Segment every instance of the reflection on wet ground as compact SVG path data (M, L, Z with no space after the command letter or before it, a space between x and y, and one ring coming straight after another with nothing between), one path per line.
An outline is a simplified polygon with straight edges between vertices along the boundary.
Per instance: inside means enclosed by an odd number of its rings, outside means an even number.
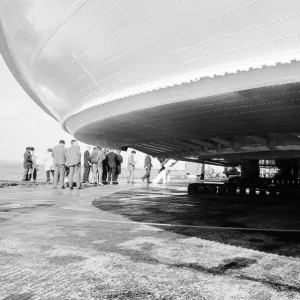
M191 237L196 237L242 247L289 256L300 257L300 202L295 199L274 198L240 197L236 196L230 197L224 197L216 195L187 195L185 189L175 188L164 189L158 188L143 188L134 190L118 192L93 201L93 205L102 210L123 216L133 221L144 223L150 223L165 230ZM176 226L164 226L169 224Z

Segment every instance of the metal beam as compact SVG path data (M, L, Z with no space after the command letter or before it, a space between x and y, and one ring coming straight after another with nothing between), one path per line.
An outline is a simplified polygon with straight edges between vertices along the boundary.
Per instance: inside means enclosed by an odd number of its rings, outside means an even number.
M208 138L211 140L219 144L227 146L231 146L232 142L229 140L222 138L216 137L214 138Z
M157 155L161 155L162 153L162 151L159 151L151 149L138 145L133 145L135 146L131 146L129 147L145 153L153 155L153 154Z
M185 150L186 148L186 146L182 146L174 144L170 142L160 142L162 141L158 142L162 144L162 145L166 145L167 146L172 147L172 149Z
M227 154L223 154L222 157L225 161L234 161L252 159L267 159L286 158L286 159L293 158L300 158L300 150L292 151L284 151L277 150L273 151L269 151L251 152L235 153ZM211 157L209 159L213 158L215 157Z
M157 149L153 147L149 147L148 145L140 144L133 146L135 147L139 147L144 149L147 150L149 149L151 151L152 149L152 151L160 153L160 152L162 153L166 152L165 151L161 149Z
M138 144L141 146L151 149L160 151L164 151L165 152L170 150L165 148L164 147L156 146L153 145L149 143L150 144L146 143L148 144L142 143L144 144Z
M217 147L213 144L205 141L194 139L190 140L186 140L189 142L191 142L197 145L199 145L206 148L211 148L215 149Z
M260 136L255 135L253 136L245 136L249 139L262 145L266 145L264 146L268 145L268 139L264 138Z
M149 152L149 149L145 149L141 147L135 146L130 146L130 148L137 150L141 152L153 155L155 154L156 155L160 155L158 154L160 153L156 152L150 150Z
M240 151L241 147L240 148L240 143L238 137L235 137L232 144L232 148L236 151Z
M148 144L154 147L161 148L159 149L164 149L168 151L173 151L175 150L174 147L170 146L167 146L163 144L159 143L150 143Z
M262 145L267 147L270 150L275 150L276 143L275 139L275 135L271 135L266 138L260 136L256 136L257 135L253 136L245 136L248 138Z
M176 144L182 145L182 146L186 148L184 149L200 149L199 146L201 145L198 145L192 144L187 141L179 140L181 141L176 141Z
M268 138L268 140L267 145L270 150L275 150L276 144L275 135L270 135Z

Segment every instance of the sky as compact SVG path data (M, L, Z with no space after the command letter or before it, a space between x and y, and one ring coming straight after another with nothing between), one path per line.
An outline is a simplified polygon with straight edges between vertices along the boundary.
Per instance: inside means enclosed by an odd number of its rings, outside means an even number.
M64 131L59 123L47 114L28 96L10 72L0 54L0 101L1 105L0 114L0 137L1 141L0 152L0 161L22 161L24 152L26 147L30 146L35 148L35 153L43 163L47 148L53 148L62 139L66 141L66 145L69 146L70 140L74 138ZM137 151L136 159L138 162L137 167L142 169L144 160L145 154ZM160 164L155 158L153 161L154 168L159 168ZM126 152L122 152L125 163L130 149ZM80 143L81 151L85 151L86 145Z
M31 146L35 148L37 155L44 157L47 148L51 148L57 144L60 139L68 141L73 138L61 128L60 124L49 116L40 108L35 103L26 93L12 75L3 60L2 56L0 56L0 99L1 103L0 118L0 135L1 139L0 156L0 160L14 160L21 161L26 147Z

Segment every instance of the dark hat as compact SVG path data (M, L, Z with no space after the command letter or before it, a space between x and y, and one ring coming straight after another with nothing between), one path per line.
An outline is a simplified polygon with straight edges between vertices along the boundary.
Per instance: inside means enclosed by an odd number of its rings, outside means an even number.
M50 148L47 149L48 152L52 152L52 149Z

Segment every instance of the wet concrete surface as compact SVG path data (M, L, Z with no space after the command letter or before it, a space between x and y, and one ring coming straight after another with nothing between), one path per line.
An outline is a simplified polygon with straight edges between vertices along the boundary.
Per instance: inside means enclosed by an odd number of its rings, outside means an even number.
M120 192L104 198L99 201L95 200L92 204L100 209L124 216L134 221L151 223L160 228L187 236L196 237L251 249L284 255L300 257L300 199L282 198L277 197L271 198L240 196L227 197L215 195L187 195L183 189L169 188L171 189L151 189L151 191L137 190L130 193ZM177 225L170 227L159 227L158 223ZM233 230L225 230L231 228ZM223 227L223 230L218 227Z
M297 202L292 210L291 204L280 205L264 205L242 204L236 199L202 198L187 196L185 188L168 188L120 185L91 188L80 190L51 190L50 186L36 187L12 187L2 189L0 193L0 272L0 299L102 299L158 299L162 300L185 299L221 299L300 299L300 281L297 242L292 246L286 242L277 249L260 250L255 244L273 243L275 239L264 232L248 232L236 230L205 229L198 226L233 226L271 228L276 225L288 229L297 227ZM289 255L276 255L284 250ZM265 220L258 222L262 214ZM283 216L288 213L289 221ZM295 251L291 257L292 248Z

